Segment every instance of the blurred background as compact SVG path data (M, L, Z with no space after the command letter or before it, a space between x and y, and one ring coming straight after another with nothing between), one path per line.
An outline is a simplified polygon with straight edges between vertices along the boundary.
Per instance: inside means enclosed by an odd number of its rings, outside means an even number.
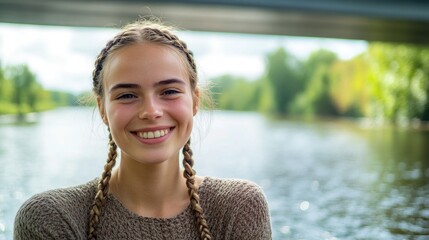
M100 175L107 155L107 134L95 106L82 105L81 100L91 95L91 76L94 60L107 41L117 32L117 28L142 16L157 16L164 22L178 27L178 34L195 54L201 86L209 89L216 107L197 114L193 138L197 174L228 178L246 178L258 183L264 189L270 208L274 239L413 239L420 240L429 239L429 6L425 1L347 1L325 0L210 1L204 0L162 1L80 1L60 0L54 1L0 0L0 183L0 240L13 238L13 221L19 206L33 194L53 188L72 186L86 182Z

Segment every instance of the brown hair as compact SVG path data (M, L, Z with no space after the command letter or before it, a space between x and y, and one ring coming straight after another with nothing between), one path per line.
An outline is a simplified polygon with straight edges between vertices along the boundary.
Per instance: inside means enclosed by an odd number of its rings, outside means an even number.
M177 36L172 33L172 29L158 23L140 20L134 23L127 25L110 41L106 45L99 54L95 62L95 67L93 73L93 91L97 97L104 99L103 85L103 81L104 64L111 54L117 50L126 46L139 43L149 42L161 44L172 48L179 52L183 59L187 68L190 84L194 94L197 90L197 71L192 52L187 47L186 43L180 40ZM99 223L102 208L106 200L112 169L116 163L117 151L116 153L117 146L112 137L109 130L109 143L110 147L106 164L100 180L98 184L98 190L90 210L88 228L88 239L97 239L97 227ZM182 150L184 158L183 160L184 172L183 174L186 179L186 185L187 185L193 211L194 211L199 232L201 239L211 239L211 235L201 207L197 188L195 185L195 172L192 167L194 162L192 158L192 151L190 147L190 140L188 140Z

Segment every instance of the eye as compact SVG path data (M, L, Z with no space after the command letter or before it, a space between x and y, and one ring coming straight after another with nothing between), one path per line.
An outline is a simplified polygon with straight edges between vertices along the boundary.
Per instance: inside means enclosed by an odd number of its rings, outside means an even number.
M169 95L174 95L180 93L178 90L173 89L169 89L164 91L163 90L162 95L171 96Z
M120 100L125 100L137 98L135 95L128 93L127 94L123 94L118 96L117 99Z

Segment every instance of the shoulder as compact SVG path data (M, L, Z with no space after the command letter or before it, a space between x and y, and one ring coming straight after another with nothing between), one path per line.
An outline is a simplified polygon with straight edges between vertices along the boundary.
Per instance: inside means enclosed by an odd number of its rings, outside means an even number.
M222 201L228 202L228 204L241 204L246 203L258 205L264 205L266 202L265 196L261 187L251 181L239 179L224 179L218 178L206 177L204 180L200 190L204 196L206 196L211 199L216 199L217 202Z
M27 211L31 211L39 209L52 208L56 208L57 210L62 208L66 208L69 206L78 206L85 205L89 198L94 195L96 190L97 184L97 178L91 181L84 184L72 187L55 189L36 194L23 203L23 204L17 213L24 213Z
M76 230L86 226L83 225L86 221L87 216L92 199L95 193L97 181L93 180L85 184L74 187L57 189L37 194L25 201L16 214L14 230L14 235L15 239L45 238L49 239L57 238L68 239L80 239Z
M209 226L220 230L224 236L235 236L235 239L271 239L271 227L269 210L265 195L261 187L251 181L238 179L223 179L207 177L201 186L200 193L204 211L207 212L208 220L211 225L216 225L222 222L222 226ZM215 222L209 220L215 218Z

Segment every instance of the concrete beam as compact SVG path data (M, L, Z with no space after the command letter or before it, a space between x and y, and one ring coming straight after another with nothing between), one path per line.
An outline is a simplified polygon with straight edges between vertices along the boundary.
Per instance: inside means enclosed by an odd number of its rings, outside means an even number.
M308 1L290 0L279 0L255 1L249 0L221 1L186 0L180 1L148 1L128 0L124 1L114 0L107 1L89 0L0 0L0 22L51 25L105 27L117 27L134 20L139 16L156 15L166 22L190 30L205 31L284 35L356 39L372 41L381 41L429 44L429 5L423 1L355 1L315 0Z

